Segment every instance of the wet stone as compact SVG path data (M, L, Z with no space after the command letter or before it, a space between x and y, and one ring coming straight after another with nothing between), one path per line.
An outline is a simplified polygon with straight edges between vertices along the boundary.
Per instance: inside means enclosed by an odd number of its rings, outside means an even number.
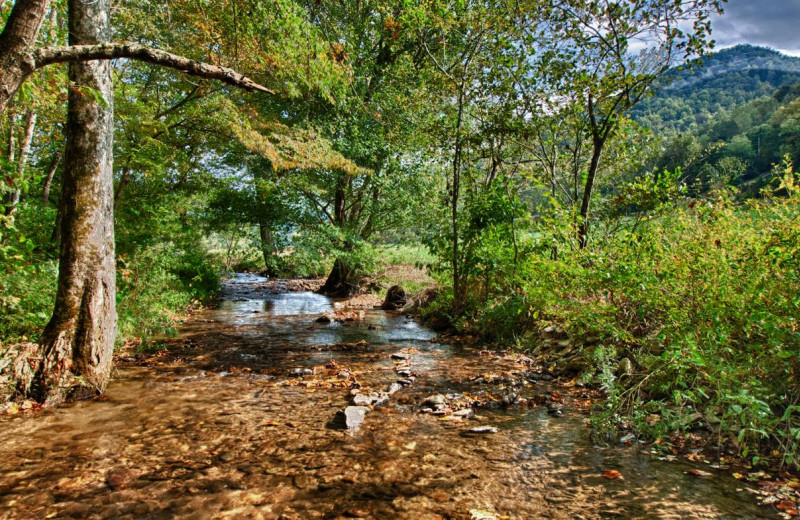
M462 417L468 419L473 418L475 414L473 410L470 408L466 408L461 410L456 411L451 415L453 415L457 417Z
M563 414L563 408L559 405L555 403L548 403L547 408L547 412L549 416L556 417L561 417Z
M306 368L293 368L289 373L290 376L295 377L301 377L311 375L313 375L313 370Z
M402 389L402 385L401 385L397 383L393 383L389 385L387 389L387 394L392 395Z
M410 359L410 355L403 353L395 353L390 357L394 360L408 360Z
M231 462L236 458L234 454L230 452L223 452L218 457L221 462L227 463Z
M374 399L367 395L363 394L357 394L351 399L351 403L355 406L371 406Z
M331 424L333 428L350 430L359 428L363 424L365 417L369 410L369 408L364 406L349 406L339 412L338 411Z
M479 427L475 427L468 429L466 433L479 435L490 434L494 434L499 432L498 428L493 426L477 426Z
M379 394L377 393L372 393L368 395L364 394L357 394L352 397L351 401L352 405L359 407L376 407L386 406L389 402L389 396L384 393Z

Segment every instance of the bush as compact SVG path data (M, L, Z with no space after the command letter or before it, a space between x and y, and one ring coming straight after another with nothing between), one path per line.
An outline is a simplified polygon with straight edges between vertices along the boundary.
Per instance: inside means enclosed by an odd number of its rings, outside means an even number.
M136 337L145 349L153 338L175 335L177 320L190 306L217 293L219 286L219 273L207 254L200 250L181 251L170 248L146 249L132 258L119 262L117 282L117 307L119 318L119 343Z
M686 428L699 416L744 455L756 457L766 448L779 448L785 463L800 467L800 213L800 189L788 164L779 171L780 185L762 200L736 203L734 193L723 191L675 207L664 217L647 221L636 229L596 241L591 249L579 251L562 244L558 262L545 251L528 257L517 278L492 291L483 303L474 301L455 326L476 330L488 339L505 341L554 322L578 344L584 343L581 354L587 367L586 378L597 380L609 395L604 408L595 415L595 425L601 428L629 427L654 436ZM442 314L446 306L441 299L427 313ZM622 361L629 360L633 373L619 370Z

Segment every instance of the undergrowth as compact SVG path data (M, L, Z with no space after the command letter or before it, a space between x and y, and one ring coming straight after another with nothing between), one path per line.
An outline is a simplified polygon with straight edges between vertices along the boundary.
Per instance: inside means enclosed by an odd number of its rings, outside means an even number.
M492 276L474 277L462 314L450 316L452 292L442 294L425 312L430 317L446 317L460 331L480 334L484 339L542 351L543 329L553 325L571 338L584 370L583 378L604 388L608 400L593 415L593 423L599 432L628 428L657 439L701 424L715 433L720 443L737 448L741 455L758 462L763 453L776 452L786 466L800 467L800 221L800 187L788 162L779 172L779 184L761 199L738 202L732 190L715 191L703 199L688 200L630 230L597 239L588 250L570 249L565 241L541 240L541 234L529 233L532 253L512 267L497 268ZM560 247L557 261L553 259L553 243Z

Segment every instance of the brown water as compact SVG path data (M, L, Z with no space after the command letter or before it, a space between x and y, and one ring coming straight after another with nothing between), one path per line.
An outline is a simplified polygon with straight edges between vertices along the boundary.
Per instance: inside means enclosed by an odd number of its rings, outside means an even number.
M484 373L501 374L525 372L518 359L432 342L435 334L403 316L370 309L352 323L316 324L316 316L333 309L331 300L312 293L268 294L254 277L241 276L226 286L223 304L186 327L181 338L183 346L155 358L122 364L104 399L79 403L33 416L0 421L0 518L266 518L270 519L343 518L465 519L496 518L769 518L770 511L757 507L734 479L723 473L705 478L687 477L684 463L658 461L638 447L594 447L576 404L567 400L563 418L550 417L542 406L522 406L493 410L478 409L474 419L457 421L419 412L421 402L431 394L466 394L456 402L512 391L512 384L477 385L468 380ZM410 352L415 383L393 395L389 406L369 412L362 427L351 432L326 427L338 410L348 405L350 387L356 379L364 392L380 390L398 379L391 353ZM546 382L530 380L513 388L525 398L559 391ZM497 426L498 433L468 436L467 429L483 425ZM288 378L289 370L313 366L316 374L303 378ZM606 468L620 471L625 480L606 480L601 475Z

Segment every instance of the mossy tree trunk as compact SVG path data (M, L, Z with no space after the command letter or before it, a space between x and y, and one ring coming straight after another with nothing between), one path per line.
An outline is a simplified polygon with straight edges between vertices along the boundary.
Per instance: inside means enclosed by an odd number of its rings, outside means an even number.
M37 378L39 398L47 404L57 404L78 387L90 392L103 392L108 384L117 325L115 301L115 274L113 212L113 90L110 60L71 63L69 70L70 84L65 158L61 204L61 244L58 289L54 313L42 336L43 358ZM94 44L108 42L110 0L70 0L69 5L70 45Z

